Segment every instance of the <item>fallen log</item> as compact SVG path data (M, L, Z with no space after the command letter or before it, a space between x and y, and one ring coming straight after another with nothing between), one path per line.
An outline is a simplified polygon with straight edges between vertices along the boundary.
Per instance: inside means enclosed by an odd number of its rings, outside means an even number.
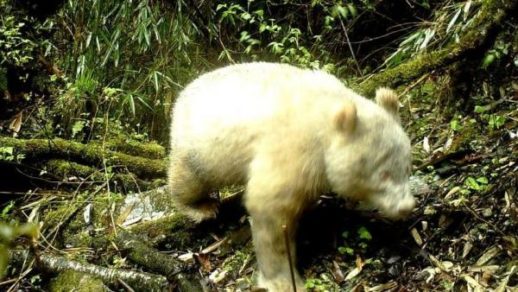
M114 242L119 250L128 257L131 261L140 265L141 266L165 276L181 291L203 291L199 281L192 280L184 273L185 267L182 262L168 255L164 254L149 246L140 239L127 231L120 231L115 238Z
M53 158L57 158L74 161L83 164L103 168L109 166L115 166L124 167L137 176L142 179L155 178L163 178L166 174L166 163L164 159L152 159L109 150L107 147L103 147L97 143L84 144L77 142L57 138L53 139L21 139L6 137L0 137L0 145L3 147L13 147L14 155L23 154L24 158L21 160L32 159L39 160Z
M37 258L27 250L10 250L11 265L20 266L28 262L35 261L36 267L47 272L56 273L69 270L92 275L100 279L106 284L115 285L119 284L118 279L122 280L132 288L143 291L168 291L170 287L166 277L149 273L103 267L91 264L70 260L65 257L48 253L40 253Z
M164 184L164 180L157 178L153 180L143 180L136 175L128 171L122 171L118 172L113 170L108 173L105 171L93 167L62 159L51 159L39 162L34 165L38 168L43 169L49 174L64 182L81 182L86 185L93 184L97 184L109 182L113 188L115 183L124 187L125 192L147 190L159 187L159 186Z

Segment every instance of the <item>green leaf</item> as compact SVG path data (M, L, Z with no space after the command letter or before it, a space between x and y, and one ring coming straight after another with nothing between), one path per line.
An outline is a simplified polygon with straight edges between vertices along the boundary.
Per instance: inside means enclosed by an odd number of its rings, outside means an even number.
M252 17L250 13L246 12L242 12L244 13L241 13L241 19L245 21L249 21Z
M258 16L259 19L261 20L264 16L264 10L260 9L253 12L253 13Z
M352 17L356 17L358 14L356 7L352 3L348 3L347 6L350 13Z
M467 177L465 181L465 185L469 188L473 190L479 191L483 189L482 188L476 180L472 177Z
M342 246L338 248L339 253L342 254L352 255L354 254L354 250L353 249L349 247Z
M459 16L462 11L461 7L460 9L459 7L456 13L452 19L450 21L447 27L446 32L448 33L453 26L456 22Z
M462 126L461 126L459 121L455 119L451 121L450 122L450 126L452 130L457 131L461 130L462 128Z
M137 95L136 97L140 102L141 103L146 107L152 111L153 111L153 108L141 97ZM134 110L134 105L133 107L133 112ZM134 96L132 95L131 95L132 97ZM133 101L133 98L132 99Z
M333 7L332 14L330 14L334 17L339 16L344 19L346 19L348 16L349 12L345 7L338 4Z
M218 11L224 8L227 8L227 4L218 4L216 8L216 11Z
M489 128L492 129L498 129L502 127L505 123L506 122L506 118L505 116L497 115L491 115L490 114L488 124L489 122Z
M481 68L482 67L484 69L488 68L495 60L496 59L496 55L492 53L487 53L482 62Z
M259 30L260 33L264 32L264 30L265 32L267 28L267 24L263 23L260 23Z
M9 203L3 208L1 213L0 214L0 218L2 218L2 220L7 221L7 219L9 212L13 209L15 201L9 201Z
M243 31L240 33L240 37L239 41L242 42L246 41L247 40L251 37L249 33L247 31Z
M153 79L154 87L156 92L159 92L159 88L158 75L157 71L154 71L153 74Z
M490 106L489 105L483 106L481 106L477 105L476 107L475 105L474 112L477 113L482 113L487 111L490 110Z
M81 120L74 122L72 129L72 133L71 137L74 138L78 133L82 131L85 125L85 121Z
M425 36L419 48L420 49L425 49L435 34L435 30L431 29L426 29L425 32Z
M358 234L360 238L360 239L364 239L369 241L372 240L372 236L368 230L363 226L358 229Z
M487 185L489 182L487 178L485 177L480 177L476 179L477 182L481 184Z
M4 154L11 155L13 154L14 147L0 147L0 154Z
M134 117L136 112L134 98L132 94L128 94L126 98L127 98L129 104L130 110L130 111Z

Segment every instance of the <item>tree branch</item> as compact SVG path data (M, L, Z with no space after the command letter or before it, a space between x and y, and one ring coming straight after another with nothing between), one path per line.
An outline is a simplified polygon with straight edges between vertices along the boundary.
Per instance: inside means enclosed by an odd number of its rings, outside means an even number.
M370 76L370 77L359 84L353 85L353 89L366 96L372 96L377 88L382 86L395 87L406 83L434 70L445 67L461 59L485 44L493 33L495 29L499 27L514 8L516 8L518 0L489 0L484 2L477 16L472 23L471 28L461 37L459 42L450 45L443 49L431 52L423 53L412 59L395 67Z

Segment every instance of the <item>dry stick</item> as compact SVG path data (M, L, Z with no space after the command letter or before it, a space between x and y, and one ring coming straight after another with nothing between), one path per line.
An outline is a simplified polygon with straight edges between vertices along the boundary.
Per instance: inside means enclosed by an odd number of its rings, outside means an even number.
M122 279L118 278L117 277L117 281L129 292L135 292L135 290L124 281Z
M430 73L424 74L424 75L420 77L417 81L414 82L410 85L406 87L402 93L398 95L398 98L400 98L406 94L420 83L425 79L429 77L431 73L435 72L433 71Z
M291 254L289 241L289 237L287 227L287 225L285 224L281 226L283 230L286 247L288 259L289 266L292 283L293 291L296 292L297 292L295 280L294 271L291 258Z
M359 76L363 76L361 69L358 62L356 58L348 35L347 30L341 18L340 19L340 23L345 36L347 41L347 43L353 59L357 68L358 72L361 75Z
M2 282L0 282L0 286L6 285L17 281L17 278L13 278Z

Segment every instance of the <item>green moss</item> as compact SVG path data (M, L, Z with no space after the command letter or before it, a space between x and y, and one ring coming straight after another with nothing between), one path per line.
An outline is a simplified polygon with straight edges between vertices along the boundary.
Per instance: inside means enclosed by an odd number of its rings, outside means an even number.
M468 30L458 43L452 43L443 49L431 52L424 53L394 68L388 69L372 76L363 82L352 86L357 92L366 96L372 96L377 88L382 86L395 87L409 82L421 76L426 73L450 64L456 61L464 54L476 48L487 39L488 35L492 29L501 23L507 13L515 7L518 1L514 0L512 1L485 1L479 13L472 23L471 27L476 29Z
M96 170L96 169L83 165L77 163L59 159L50 160L45 164L47 167L47 171L54 174L64 177L73 175L85 178L93 174Z
M141 143L136 141L124 139L119 139L115 140L108 141L104 144L109 150L121 152L126 154L135 155L147 158L156 159L161 159L166 156L166 152L164 147L154 141L146 143ZM100 142L94 142L96 141L90 143L96 143L100 145Z
M244 249L235 251L235 253L230 256L226 258L222 264L223 269L237 276L240 268L245 264L245 261L248 261L253 254L253 251L249 249L246 249L246 245Z
M127 191L141 191L156 188L165 184L165 179L155 179L151 181L143 180L131 173L112 172L111 170L107 173L92 167L60 159L52 159L38 164L41 168L46 170L48 174L50 174L61 179L69 178L73 176L89 180L87 181L104 182L108 181L112 187L115 182Z
M73 215L82 204L82 199L81 201L80 197L75 200L71 200L66 203L54 209L47 208L47 212L43 216L44 227L49 228L55 228L60 226Z
M14 147L17 154L23 153L28 157L35 157L48 156L85 161L96 166L115 165L120 166L124 166L131 172L141 178L153 178L166 176L166 161L163 159L151 159L103 149L100 145L94 143L90 144L86 144L60 139L54 139L50 140L44 139L28 139L26 140L7 137L0 137L0 145Z
M394 68L389 69L374 75L369 79L359 84L353 85L353 89L366 96L373 96L376 89L383 86L394 87L404 84L418 77L439 67L452 62L455 55L450 48L445 49L423 54L418 56L414 59L406 62Z
M73 271L65 271L60 273L57 277L52 280L50 286L50 291L55 292L67 292L71 291L82 292L90 292L107 291L107 290L102 281L99 279L84 273L80 273Z
M98 233L112 226L112 214L116 222L119 210L113 210L113 214L110 213L112 209L111 204L120 205L124 198L121 194L115 194L111 193L99 195L93 198L89 198L88 194L83 194L74 200L70 201L66 204L62 205L55 209L47 212L44 216L45 228L52 228L58 226L61 228L62 244L75 247L89 247L101 245L105 241L100 237L95 237L89 233L88 226L92 226ZM86 206L91 203L92 205L90 215L90 224L85 223L84 212ZM99 245L99 240L102 241Z
M188 242L191 237L189 230L195 226L195 224L182 214L176 213L172 214L159 219L141 223L137 225L130 227L129 230L134 234L138 236L143 236L152 240L155 238L159 238L165 236L169 234L174 233L175 241L182 242Z

